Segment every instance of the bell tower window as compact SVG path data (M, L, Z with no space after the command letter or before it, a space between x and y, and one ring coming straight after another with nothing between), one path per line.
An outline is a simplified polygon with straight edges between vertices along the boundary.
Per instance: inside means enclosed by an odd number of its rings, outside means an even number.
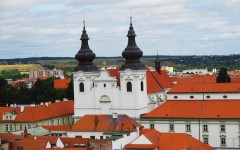
M127 82L127 92L132 92L132 83L131 82Z
M144 91L144 85L142 80L141 83L141 91Z
M79 85L79 88L80 92L84 92L84 83L81 82Z

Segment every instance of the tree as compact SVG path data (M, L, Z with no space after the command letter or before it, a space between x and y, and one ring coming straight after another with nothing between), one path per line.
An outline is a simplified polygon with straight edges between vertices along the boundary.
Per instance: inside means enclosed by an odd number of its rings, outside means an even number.
M68 100L69 99L74 100L74 94L73 81L73 77L71 81L68 85L67 92L66 92Z
M223 67L221 67L219 71L217 73L217 78L216 79L217 83L227 83L231 82L231 79L227 72L229 70L227 68Z

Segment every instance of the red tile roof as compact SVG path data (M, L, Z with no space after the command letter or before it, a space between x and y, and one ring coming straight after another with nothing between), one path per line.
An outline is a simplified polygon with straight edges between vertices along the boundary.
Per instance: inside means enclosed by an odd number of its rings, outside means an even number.
M109 69L108 71L110 76L115 77L116 77L117 81L117 85L120 86L120 74L118 69Z
M207 83L203 84L178 84L173 87L168 93L240 93L240 83L212 83L206 84Z
M23 147L23 150L40 150L46 148L47 144L48 141L46 140L20 140L22 141L17 141L12 143L12 147L13 146L11 150L17 150L18 147Z
M65 101L54 103L48 104L48 106L44 105L40 105L35 107L24 107L24 111L22 112L20 112L20 108L19 107L15 108L17 115L15 119L16 120L10 121L12 120L2 120L2 117L0 117L2 122L34 122L42 120L45 120L50 118L54 118L62 116L73 115L74 113L74 102L71 100L67 100L69 101ZM0 113L4 113L13 111L15 109L11 107L0 107Z
M69 131L71 129L71 125L59 125L57 126L41 126L44 128L50 131Z
M73 125L71 131L83 131L105 132L109 131L110 132L116 131L123 132L131 132L136 131L136 127L142 128L141 127L143 126L137 122L133 119L126 115L118 115L118 117L116 118L112 118L112 115L85 115L77 122Z
M143 116L141 117L144 118L180 118L197 119L201 118L206 119L215 119L219 118L224 119L239 119L240 117L240 100L207 100L203 101L199 100L190 101L186 100L168 100L161 105L157 107L157 108Z
M20 141L31 140L35 140L34 138L36 138L36 140L41 140L46 140L50 142L50 144L56 145L58 138L58 136L37 136L35 137L33 136L29 136Z
M67 89L69 84L71 81L71 79L58 79L54 80L54 88L59 89Z
M45 149L40 149L43 150L92 150L89 148L43 148Z
M177 82L177 84L193 84L208 83L216 83L216 77L213 75L193 75L191 76L178 76L170 77L173 82Z
M13 112L14 110L14 108L12 107L0 107L0 122L4 121L3 120L3 119L2 115L9 112Z
M231 83L240 83L240 77L238 76L236 77L231 77Z
M127 149L138 149L153 148L159 150L180 150L184 148L188 149L189 150L203 150L201 149L208 150L213 150L213 148L199 141L187 134L183 133L161 133L153 129L143 129L141 133L143 135L153 144L144 144L140 143L136 144L129 144L124 147ZM175 143L173 144L170 143Z
M66 145L66 143L69 148L73 148L74 146L74 144L81 144L88 145L89 143L89 138L66 138L62 137L60 138L64 145Z
M23 137L23 135L17 135L6 133L2 134L0 134L0 138L2 139L6 139L8 142L12 142L18 139L22 139Z

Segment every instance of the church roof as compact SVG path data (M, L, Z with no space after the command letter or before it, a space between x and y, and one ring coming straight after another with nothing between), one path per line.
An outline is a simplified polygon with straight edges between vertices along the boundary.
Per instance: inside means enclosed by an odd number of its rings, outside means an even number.
M130 18L130 25L129 30L127 35L128 39L128 43L126 48L125 49L122 53L122 55L125 59L126 60L124 64L122 64L121 69L122 70L128 69L135 70L145 70L146 68L144 64L140 62L140 58L142 57L143 53L138 47L135 40L136 35L132 25L132 18Z
M93 51L89 48L88 41L89 40L88 35L85 29L85 20L84 23L82 34L81 37L82 44L80 49L76 55L75 54L75 59L78 60L79 64L78 65L74 70L75 71L80 71L87 72L98 71L97 66L92 63L94 62L92 62L95 58L96 56L94 52L93 54Z

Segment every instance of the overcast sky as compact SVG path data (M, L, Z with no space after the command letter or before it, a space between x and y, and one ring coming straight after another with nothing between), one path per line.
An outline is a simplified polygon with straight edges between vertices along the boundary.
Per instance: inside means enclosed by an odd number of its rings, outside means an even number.
M157 52L161 55L219 55L240 54L240 0L50 0L0 0L0 59L7 58L14 58L37 57L47 56L52 57L74 57L80 47L81 43L80 38L82 30L83 11L85 15L86 27L90 40L89 43L91 49L95 52L97 56L120 56L127 44L127 34L129 23L130 7L132 11L134 29L137 35L136 40L139 47L145 55L155 55Z

